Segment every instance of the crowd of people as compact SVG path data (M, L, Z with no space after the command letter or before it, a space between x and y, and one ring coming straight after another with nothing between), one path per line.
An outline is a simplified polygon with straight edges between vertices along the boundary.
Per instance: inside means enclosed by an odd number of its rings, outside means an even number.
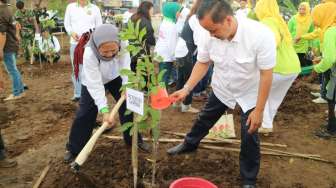
M118 37L119 30L117 26L110 24L103 24L102 14L98 7L86 0L79 0L67 6L64 19L64 25L67 33L70 37L70 56L72 67L73 95L72 100L80 104L72 125L66 146L65 161L69 163L73 161L88 141L94 128L98 113L103 115L103 121L113 126L117 121L109 117L109 108L106 95L108 90L116 101L122 96L120 89L128 81L127 77L121 76L119 72L125 68L135 71L138 58L143 54L153 52L162 57L162 62L158 62L159 71L165 70L163 81L167 87L175 86L176 91L170 95L181 112L198 114L197 119L182 143L168 150L169 155L188 153L196 150L200 142L223 114L228 110L239 106L241 110L241 134L240 171L243 188L254 188L260 167L260 143L258 133L273 133L273 123L278 109L294 81L298 78L302 68L312 69L312 75L319 79L321 87L321 93L313 93L317 98L312 102L328 104L328 120L326 125L315 134L322 138L336 137L335 101L336 97L336 1L326 0L312 8L307 1L299 5L297 14L287 21L283 18L276 0L258 0L254 7L249 0L239 0L239 10L233 10L226 0L195 0L190 10L182 1L164 2L161 9L162 19L156 36L152 25L153 5L150 1L143 1L132 15L128 15L127 20L135 23L140 21L140 29L146 28L145 47L139 54L132 56L126 51L127 41L123 41ZM50 33L50 28L40 28L33 13L25 9L23 1L18 1L15 17L9 11L5 0L0 0L0 56L12 81L12 94L4 100L16 100L23 97L26 87L16 66L16 56L19 40L26 60L32 59L30 49L36 38L44 61L58 62L60 56L60 46L57 38ZM3 141L0 136L0 167L9 167L15 165L15 162L5 158ZM123 103L119 111L120 124L124 124L133 120L133 114L125 114L127 104ZM146 153L151 149L139 136L139 148ZM125 144L131 146L130 128L123 133ZM191 106L193 100L206 102L202 110ZM0 78L0 91L5 87ZM55 49L50 60L50 48Z

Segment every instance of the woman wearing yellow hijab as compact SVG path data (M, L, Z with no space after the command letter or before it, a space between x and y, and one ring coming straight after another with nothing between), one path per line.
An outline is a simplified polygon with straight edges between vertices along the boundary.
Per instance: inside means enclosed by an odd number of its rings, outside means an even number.
M326 129L322 129L317 132L316 135L323 138L328 138L336 136L336 119L334 110L335 106L336 98L336 3L329 2L318 5L314 8L312 14L313 21L315 26L321 28L323 32L323 42L324 40L322 51L323 56L321 62L314 66L314 70L318 73L323 73L330 69L331 71L329 83L327 85L327 92L326 97L328 101L328 123Z
M258 131L262 133L267 133L272 132L273 128L273 121L277 111L287 92L293 82L301 71L299 59L298 58L292 43L292 38L286 23L280 14L279 8L276 0L259 0L256 5L255 10L256 15L258 20L270 28L274 33L276 39L277 45L277 60L275 68L273 70L273 79L272 86L267 103L266 102L264 113L264 117L262 127L263 128Z
M308 33L313 32L314 29L311 16L310 13L310 7L308 2L303 2L299 5L298 12L298 13L291 18L288 23L288 27L292 37L295 38L301 37L303 35ZM296 52L298 56L302 67L308 66L312 64L311 60L306 60L305 55L308 51L310 44L308 40L302 39L297 43L293 44Z

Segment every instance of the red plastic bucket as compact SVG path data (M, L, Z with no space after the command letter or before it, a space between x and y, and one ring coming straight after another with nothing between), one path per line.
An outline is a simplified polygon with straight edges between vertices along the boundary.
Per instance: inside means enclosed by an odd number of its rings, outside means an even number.
M217 186L210 182L206 180L201 178L191 177L186 177L184 178L183 178L176 180L171 184L169 188L218 188Z

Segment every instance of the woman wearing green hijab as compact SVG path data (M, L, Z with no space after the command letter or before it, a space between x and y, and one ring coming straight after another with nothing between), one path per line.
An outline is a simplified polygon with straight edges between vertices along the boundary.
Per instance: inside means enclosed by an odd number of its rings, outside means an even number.
M163 19L161 24L159 28L159 37L155 47L155 52L163 58L163 60L159 65L160 71L162 70L166 70L166 71L163 77L163 80L167 86L169 81L169 77L172 73L173 67L173 63L175 60L175 56L174 54L178 37L177 27L176 26L176 22L178 15L179 11L181 10L181 6L179 3L175 2L168 2L164 4L163 3L162 11L163 15Z

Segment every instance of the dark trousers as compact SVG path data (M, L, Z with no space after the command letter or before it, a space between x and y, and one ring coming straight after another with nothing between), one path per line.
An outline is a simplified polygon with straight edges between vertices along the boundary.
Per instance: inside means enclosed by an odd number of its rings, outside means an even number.
M255 185L260 166L260 144L259 137L257 131L252 134L247 133L249 126L245 125L249 114L253 109L252 109L245 113L242 113L241 118L241 150L239 160L240 158L240 173L244 184ZM200 142L209 132L209 131L218 120L228 108L225 104L224 104L212 93L211 93L207 103L200 113L198 118L191 130L186 136L185 141L186 144L191 147L197 148Z
M98 109L94 102L94 101L87 89L87 87L82 85L82 90L80 99L79 104L79 110L77 111L75 119L72 125L69 137L69 140L66 146L69 151L73 154L78 154L82 149L90 138L94 127L98 112ZM109 91L115 100L118 101L121 96L120 89L122 85L122 79L119 77L115 79L104 85L105 89ZM126 109L126 101L121 106L118 112L119 114L120 122L123 126L124 123L133 121L133 114L125 115ZM129 133L130 129L123 132L124 139L126 144L131 145L132 141L131 137ZM139 134L139 142L143 142L141 137Z
M302 67L304 67L309 66L313 64L312 61L306 58L306 54L304 53L299 53L296 55L298 55L301 66Z
M186 57L181 58L177 58L178 70L178 78L177 82L176 89L179 90L183 88L185 84L188 80L192 72L192 70L194 65L192 61L192 56L189 52ZM183 102L184 105L190 105L192 102L192 91L185 99Z
M326 100L327 100L326 96L327 92L327 85L330 79L331 71L332 70L328 70L328 71L319 74L320 86L320 93L322 98Z

